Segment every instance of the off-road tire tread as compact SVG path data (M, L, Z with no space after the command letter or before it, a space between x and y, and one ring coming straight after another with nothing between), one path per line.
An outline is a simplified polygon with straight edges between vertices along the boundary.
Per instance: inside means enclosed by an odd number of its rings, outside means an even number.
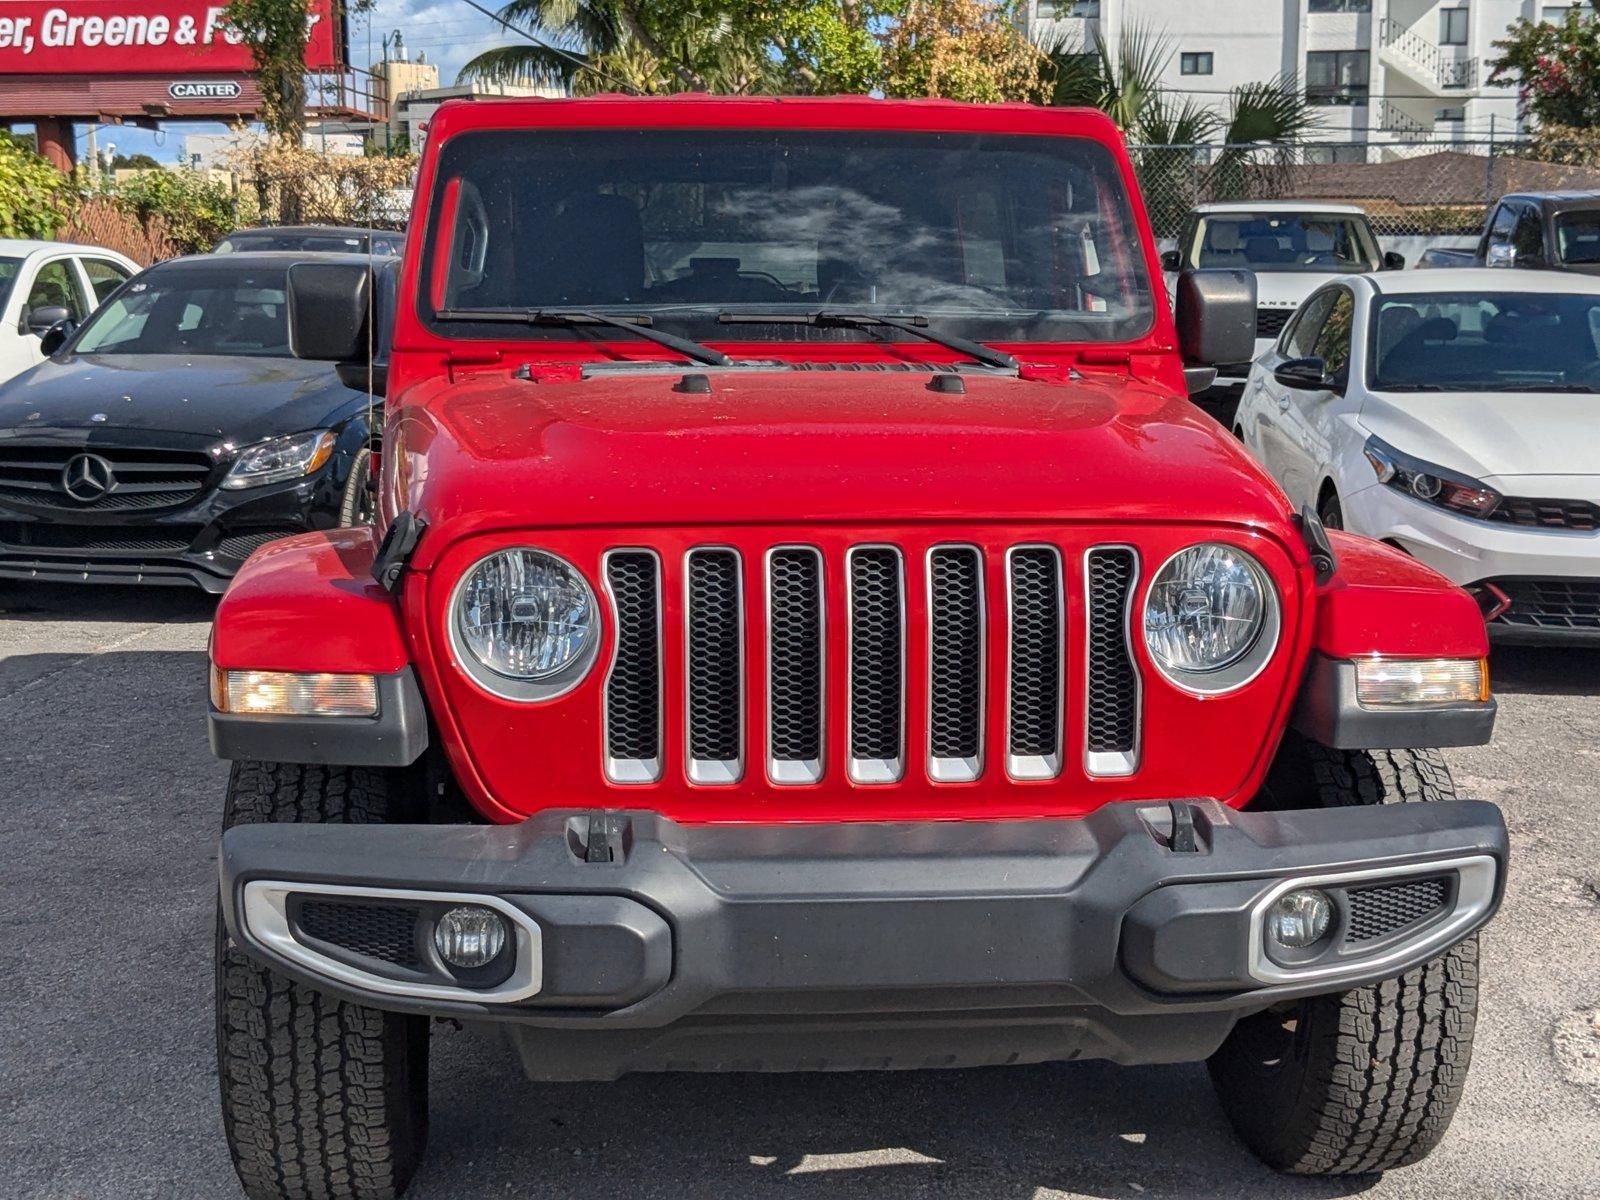
M1420 1161L1437 1145L1448 1127L1462 1093L1470 1062L1478 1000L1478 940L1475 935L1423 965L1392 980L1302 1002L1302 1017L1310 1026L1305 1069L1297 1081L1279 1078L1274 1087L1250 1071L1237 1031L1208 1063L1226 1112L1242 1139L1270 1166L1295 1174L1348 1175L1375 1173ZM1432 750L1339 751L1290 735L1298 744L1285 745L1288 763L1323 806L1421 802L1455 798L1454 786L1444 761Z
M426 1141L427 1020L341 1001L259 965L233 947L219 919L217 966L218 1063L225 1131L239 1177L252 1200L389 1200L405 1190ZM382 771L348 767L239 762L233 767L225 826L260 822L379 823L390 817L390 782Z

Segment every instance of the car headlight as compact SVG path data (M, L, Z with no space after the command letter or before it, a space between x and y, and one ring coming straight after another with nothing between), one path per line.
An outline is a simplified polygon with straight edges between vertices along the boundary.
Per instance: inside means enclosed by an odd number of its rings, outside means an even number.
M1189 690L1210 694L1233 690L1256 676L1270 658L1278 639L1280 623L1278 596L1264 568L1252 555L1234 546L1218 543L1203 543L1183 549L1166 562L1152 580L1145 602L1144 631L1146 646L1157 669L1171 681Z
M1376 437L1369 437L1362 451L1380 482L1404 492L1413 498L1469 516L1484 518L1490 516L1503 497L1497 491L1474 479L1402 453Z
M270 439L242 449L221 486L228 489L240 489L297 479L312 474L331 458L336 438L332 430L317 430Z
M592 588L574 566L557 556L531 547L498 551L477 562L463 577L456 590L451 612L451 635L463 665L484 688L510 699L543 700L569 688L586 674L598 651L598 608Z

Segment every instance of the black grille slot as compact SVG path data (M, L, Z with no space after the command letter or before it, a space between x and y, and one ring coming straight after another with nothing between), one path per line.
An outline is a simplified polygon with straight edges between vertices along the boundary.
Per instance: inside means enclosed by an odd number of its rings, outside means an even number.
M819 777L822 757L822 694L823 672L821 555L811 548L784 548L773 551L769 558L768 580L770 756L774 763L773 778L780 782L807 782Z
M217 544L217 552L226 557L241 560L246 559L258 549L274 541L297 535L305 531L296 529L286 530L266 530L226 535Z
M1291 308L1278 309L1262 307L1258 307L1256 317L1256 337L1261 338L1276 338L1288 322L1295 310Z
M606 559L606 578L613 604L616 626L616 654L606 682L606 751L611 779L622 782L647 782L659 777L661 712L659 576L658 561L653 553L641 549L612 552Z
M196 498L204 491L216 465L207 453L164 449L93 446L89 447L9 442L0 444L0 502L29 507L78 511L127 511L179 506ZM98 460L87 478L68 491L67 467L84 454Z
M1489 515L1490 520L1528 527L1555 528L1589 532L1600 529L1600 506L1584 501L1575 500L1505 497Z
M1437 876L1398 883L1382 884L1348 890L1349 925L1345 941L1349 943L1361 943L1381 939L1439 913L1450 900L1450 881L1448 876Z
M732 549L693 550L688 559L686 596L687 612L688 736L691 778L699 782L730 782L738 777L737 765L742 760L741 712L743 665L742 661L740 559Z
M972 760L972 769L956 769L954 776L973 779L978 774L981 743L984 629L982 559L977 549L969 547L943 547L932 550L929 560L929 729L930 757L935 760ZM949 768L937 765L934 770L943 778L953 777Z
M1060 554L1049 546L1014 549L1009 558L1010 607L1008 752L1012 759L1012 774L1021 777L1055 776L1060 769L1062 672L1062 580ZM1018 763L1017 759L1045 761L1038 763Z
M850 630L850 753L854 777L864 781L887 782L899 777L903 743L903 590L900 553L892 548L869 547L852 550L848 560L851 611Z
M183 554L199 531L199 527L178 527L158 532L150 532L111 525L101 526L81 526L18 522L0 522L0 541L10 546L57 550L142 554Z
M416 969L421 966L416 945L417 911L409 907L307 897L300 903L297 918L298 929L304 935L351 953L376 959L396 966Z
M1494 624L1513 628L1600 631L1600 579L1572 577L1518 577L1489 580L1504 593L1510 602L1507 610L1497 618Z
M1137 751L1139 691L1138 679L1128 644L1127 604L1137 575L1137 558L1130 548L1116 547L1091 549L1087 557L1087 605L1088 611L1086 737L1091 773L1106 774L1129 773L1133 768L1131 757ZM1094 755L1129 756L1120 763L1096 766Z

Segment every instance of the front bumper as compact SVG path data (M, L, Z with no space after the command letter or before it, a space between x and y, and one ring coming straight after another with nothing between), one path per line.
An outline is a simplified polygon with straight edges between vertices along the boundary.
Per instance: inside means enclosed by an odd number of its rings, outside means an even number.
M167 510L100 513L94 511L0 506L0 578L61 582L195 586L219 595L250 554L270 540L338 525L340 489L330 468L326 467L307 479L249 489L229 490L213 487L193 502Z
M1201 1060L1214 1050L1240 1016L1289 997L1337 990L1401 973L1468 936L1491 918L1502 892L1508 840L1498 809L1481 802L1452 802L1280 813L1239 813L1208 801L1108 805L1080 820L772 825L681 825L654 814L547 811L514 826L394 826L240 825L224 834L219 863L229 933L246 953L311 985L378 1008L502 1022L537 1078L611 1078L630 1071L681 1069L846 1069L1102 1058L1128 1063ZM432 917L463 901L495 908L511 923L514 957L490 975L453 973L432 949ZM1284 888L1312 879L1332 896L1339 914L1321 952L1293 963L1265 949L1263 909ZM1427 885L1435 909L1385 905L1411 922L1373 934L1373 898ZM372 941L374 909L412 913L395 949ZM307 897L321 905L315 933L303 917Z

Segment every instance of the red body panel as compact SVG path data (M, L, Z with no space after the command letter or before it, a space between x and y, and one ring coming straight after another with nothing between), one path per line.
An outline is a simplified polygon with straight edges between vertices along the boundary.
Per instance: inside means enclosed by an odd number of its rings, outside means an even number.
M1468 594L1419 561L1379 541L1331 530L1329 536L1339 563L1339 573L1319 591L1314 648L1327 656L1344 659L1376 654L1392 657L1439 657L1482 658L1489 654L1489 642L1481 610Z
M221 668L344 673L394 673L411 661L394 599L374 581L371 571L377 543L372 528L360 527L305 534L267 544L246 563L218 606L212 634L211 652L213 663Z
M401 610L367 578L373 547L367 534L291 539L248 563L218 613L214 652L222 667L386 671L414 661L455 777L484 816L511 822L546 806L645 806L682 821L803 821L1073 816L1117 800L1211 797L1239 806L1255 792L1277 748L1313 645L1326 654L1480 655L1483 626L1470 599L1424 569L1377 545L1335 534L1342 571L1319 590L1284 495L1231 437L1187 402L1169 307L1158 301L1150 332L1122 345L1006 345L1024 363L1018 378L969 373L964 396L931 392L925 371L711 371L711 395L679 393L673 352L635 339L450 340L427 330L405 300L396 315L383 461L382 520L406 509L428 524L408 573ZM1137 772L1124 778L1089 778L1084 765L1083 587L1067 586L1064 772L1049 782L1013 782L1003 771L1003 706L987 706L985 770L975 783L933 783L926 777L926 598L908 570L906 598L906 769L901 783L861 786L845 779L846 650L839 636L825 637L825 776L815 785L773 787L764 775L764 653L763 553L773 545L801 543L823 552L825 623L845 612L844 552L851 544L894 542L911 568L933 543L968 543L982 549L990 596L1003 595L1005 547L1043 541L1060 547L1069 580L1091 544L1135 544L1142 570L1129 615L1137 623L1148 582L1172 552L1209 538L1248 547L1265 565L1283 598L1283 638L1261 675L1229 696L1202 698L1167 683L1148 659L1136 624L1127 637L1142 678L1145 745ZM730 786L691 785L685 776L682 638L663 636L664 777L646 786L604 782L601 699L615 635L601 582L601 554L614 547L650 547L662 559L662 628L682 629L682 554L708 544L741 550L745 585L745 777ZM508 101L445 105L432 121L399 294L422 298L421 264L439 147L469 129L630 127L950 130L1090 138L1107 146L1118 164L1137 219L1139 249L1158 298L1160 268L1130 163L1114 126L1097 112L935 102L609 97L583 101ZM602 596L602 641L597 668L566 694L536 704L501 700L481 689L452 659L446 624L453 586L481 555L509 545L537 545L568 557ZM737 358L791 362L945 364L961 357L932 344L861 342L714 343ZM989 693L1004 691L1004 605L989 608ZM596 366L629 359L669 364L623 377Z

